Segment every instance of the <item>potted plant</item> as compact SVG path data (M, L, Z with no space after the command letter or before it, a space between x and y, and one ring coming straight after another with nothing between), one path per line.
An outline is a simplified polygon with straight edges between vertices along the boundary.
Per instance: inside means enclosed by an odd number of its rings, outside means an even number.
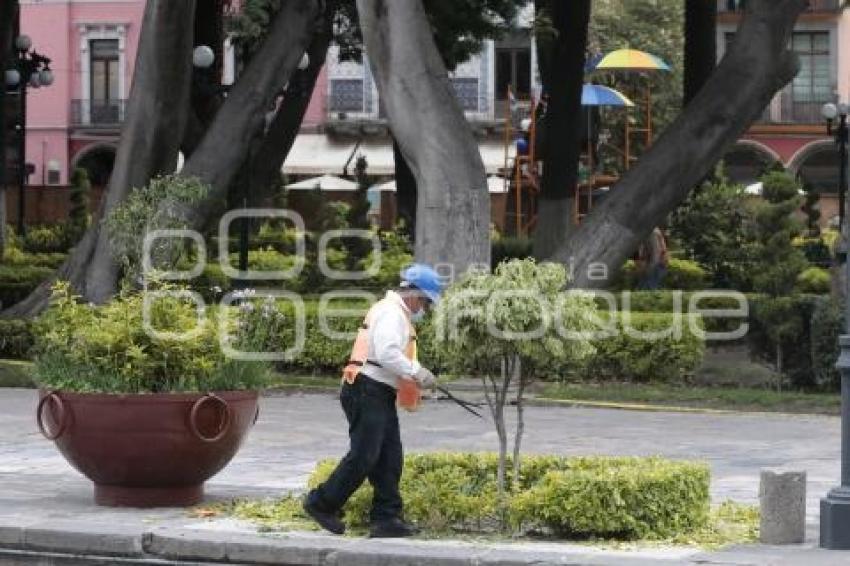
M195 505L203 497L203 483L223 468L232 459L258 415L258 390L268 381L268 366L226 358L221 347L221 329L225 327L237 347L250 341L253 326L238 319L220 325L215 313L198 312L196 305L179 292L145 297L144 293L126 290L105 306L86 305L73 295L67 283L58 283L55 288L51 307L36 321L36 377L41 389L37 412L38 426L74 467L94 482L95 501L101 505L143 507Z

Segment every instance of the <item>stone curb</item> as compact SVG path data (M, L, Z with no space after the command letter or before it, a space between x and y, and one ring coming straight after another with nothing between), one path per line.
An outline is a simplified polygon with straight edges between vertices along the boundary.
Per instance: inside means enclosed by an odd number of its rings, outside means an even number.
M308 566L496 566L587 565L641 566L651 564L683 564L689 562L677 556L650 558L619 553L594 551L517 548L513 550L502 545L491 547L480 544L447 541L443 546L431 541L377 541L296 533L278 536L266 536L230 531L160 527L148 530L117 525L83 525L63 521L20 526L0 525L0 564L17 554L29 557L44 556L48 563L53 563L49 557L62 557L74 564L128 563L135 564L232 564Z

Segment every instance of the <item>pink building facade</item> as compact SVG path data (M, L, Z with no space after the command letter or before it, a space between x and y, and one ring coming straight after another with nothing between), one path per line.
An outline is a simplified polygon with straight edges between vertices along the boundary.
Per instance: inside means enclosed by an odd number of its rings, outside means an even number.
M50 87L28 90L26 161L34 166L34 173L28 178L31 186L67 185L71 170L78 166L90 168L95 185L103 185L108 177L130 88L145 2L138 0L21 0L21 32L31 37L34 49L51 58L55 79Z

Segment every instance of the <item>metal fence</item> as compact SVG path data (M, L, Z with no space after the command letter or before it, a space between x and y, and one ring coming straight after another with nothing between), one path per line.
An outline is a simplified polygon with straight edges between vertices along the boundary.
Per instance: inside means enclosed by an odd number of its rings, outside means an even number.
M124 122L126 110L126 100L122 99L116 99L114 100L72 100L71 111L71 118L73 126L84 127L98 127L103 128L118 127Z

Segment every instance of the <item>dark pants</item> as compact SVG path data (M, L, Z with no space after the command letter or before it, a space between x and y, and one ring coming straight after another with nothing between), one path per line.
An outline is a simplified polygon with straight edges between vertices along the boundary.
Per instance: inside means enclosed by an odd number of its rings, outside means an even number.
M327 481L308 494L308 499L324 511L333 513L341 509L354 492L368 479L374 490L370 519L374 523L402 517L402 503L399 488L403 465L403 453L396 404L396 393L393 388L370 379L360 374L353 385L345 384L341 388L340 400L349 425L350 449Z

